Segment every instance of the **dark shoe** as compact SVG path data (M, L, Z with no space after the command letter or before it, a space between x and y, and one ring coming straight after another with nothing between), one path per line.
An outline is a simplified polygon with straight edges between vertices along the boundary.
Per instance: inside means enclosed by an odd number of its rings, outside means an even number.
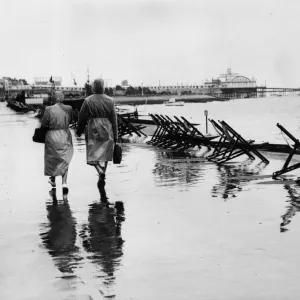
M106 205L107 206L111 205L112 204L108 201L108 197L104 196L106 197L101 197L100 199L101 203Z
M56 190L57 189L53 188L49 191L49 194L53 202L53 204L57 204Z
M68 187L63 187L63 195L68 195L69 190Z

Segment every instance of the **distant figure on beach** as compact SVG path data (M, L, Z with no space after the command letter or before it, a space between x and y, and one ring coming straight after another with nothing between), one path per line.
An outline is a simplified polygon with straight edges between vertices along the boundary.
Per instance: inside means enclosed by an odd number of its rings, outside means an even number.
M69 125L72 121L73 115L73 111L71 106L62 104L64 97L62 92L54 91L54 100L55 104L46 108L42 118L41 125L49 129L46 134L45 145L45 152L44 159L45 165L44 172L45 176L50 176L49 182L52 188L56 188L56 184L55 180L56 176L62 176L63 196L68 194L67 178L69 165L73 155L73 144L70 130L69 129Z
M105 186L105 174L107 169L108 161L112 161L114 145L117 141L118 137L117 116L113 99L104 94L104 81L101 79L96 79L93 83L93 90L94 94L86 98L84 101L79 114L78 125L76 133L78 137L85 131L87 165L88 164L95 167L99 175L99 179L97 184L100 194L101 202L108 203L108 199L104 188Z

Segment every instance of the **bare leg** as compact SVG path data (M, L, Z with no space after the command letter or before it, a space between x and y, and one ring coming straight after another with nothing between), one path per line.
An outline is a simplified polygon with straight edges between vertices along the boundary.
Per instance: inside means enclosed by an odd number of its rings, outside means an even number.
M53 188L57 187L56 186L55 180L55 176L50 176L49 179L49 181L48 181L52 187Z
M67 183L68 169L66 171L62 176L62 184L64 185L65 184L66 186Z
M100 194L102 204L103 203L104 203L108 204L108 200L105 189L105 170L106 172L108 162L104 162L104 167L102 167L99 162L95 167L99 175L99 179L97 184Z
M108 161L105 161L105 164L103 168L104 173L106 173L107 168L108 164Z
M100 177L104 172L102 168L99 163L93 166L96 168L96 169Z

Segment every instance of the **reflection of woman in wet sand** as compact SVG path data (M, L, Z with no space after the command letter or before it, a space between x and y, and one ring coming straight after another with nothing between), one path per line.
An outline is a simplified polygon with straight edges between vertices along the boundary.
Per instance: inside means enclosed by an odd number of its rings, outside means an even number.
M114 282L114 272L120 264L120 259L123 255L122 246L124 242L121 237L121 223L125 220L124 215L124 208L122 202L116 202L116 207L114 208L106 206L101 203L94 203L90 205L88 223L83 229L81 235L83 238L83 245L86 251L95 253L91 258L94 264L100 265L102 270L105 274L105 284L110 285Z
M59 204L55 201L52 203L47 205L47 210L48 214L47 217L49 222L45 224L42 224L42 229L41 236L44 246L48 249L49 253L53 258L59 270L63 273L72 273L74 268L74 262L75 258L74 255L77 251L77 247L75 246L76 238L76 221L71 212L70 207L67 201Z

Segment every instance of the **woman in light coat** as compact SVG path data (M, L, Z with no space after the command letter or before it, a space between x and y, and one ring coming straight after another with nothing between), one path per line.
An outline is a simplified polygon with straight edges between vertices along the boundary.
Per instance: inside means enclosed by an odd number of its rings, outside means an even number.
M49 181L52 188L56 188L56 184L55 180L56 176L62 176L62 186L64 195L68 194L67 178L69 165L73 155L73 145L71 133L69 129L69 126L73 118L73 111L71 106L62 104L64 97L62 92L55 91L54 94L54 100L55 104L47 107L46 108L40 125L49 129L46 134L45 142L44 167L44 172L45 176L50 176Z
M79 115L78 125L76 134L79 136L85 131L86 149L87 164L95 167L99 176L98 184L97 185L100 192L101 200L104 203L108 203L106 193L104 188L105 184L105 174L107 169L108 161L112 161L114 145L117 141L118 137L117 116L113 99L104 94L104 81L101 79L96 79L93 83L93 90L94 94L85 99L81 108Z

